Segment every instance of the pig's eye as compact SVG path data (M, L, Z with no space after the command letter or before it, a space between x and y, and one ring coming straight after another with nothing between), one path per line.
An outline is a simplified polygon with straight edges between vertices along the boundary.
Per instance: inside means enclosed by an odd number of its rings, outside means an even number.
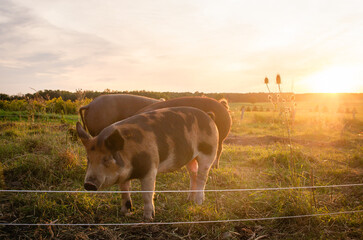
M124 162L123 162L122 158L119 153L118 154L117 152L113 154L113 158L115 162L118 166L122 167L124 166Z

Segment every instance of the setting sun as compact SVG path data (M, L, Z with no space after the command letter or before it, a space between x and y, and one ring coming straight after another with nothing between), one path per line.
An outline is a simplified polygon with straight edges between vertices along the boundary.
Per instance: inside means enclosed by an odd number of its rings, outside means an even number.
M310 86L311 92L328 93L337 93L352 92L356 92L361 87L360 84L358 70L357 68L348 66L333 66L312 74L305 79L307 85Z

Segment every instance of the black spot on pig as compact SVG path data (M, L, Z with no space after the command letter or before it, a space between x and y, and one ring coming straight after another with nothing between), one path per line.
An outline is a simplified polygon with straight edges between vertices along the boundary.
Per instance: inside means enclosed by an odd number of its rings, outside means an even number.
M200 129L208 134L209 137L212 133L212 132L211 128L209 124L210 124L210 117L208 116L209 119L205 118L206 117L201 117L197 118L198 120L197 119L199 129Z
M192 155L192 150L190 145L189 147L188 141L185 135L184 128L187 124L186 121L180 113L168 111L169 112L163 112L160 117L153 126L157 142L160 160L160 162L164 161L168 157L170 153L170 148L171 148L167 142L167 138L174 142L174 150L177 160L182 159L186 156ZM191 129L191 124L189 128Z
M146 176L146 175L149 171L151 168L151 158L150 154L144 151L143 151L134 155L131 160L132 169L131 174L129 179L141 179Z
M174 150L176 161L176 165L179 167L181 167L191 160L194 152L192 147L190 143L187 138L183 138L181 139L175 139L175 146Z
M193 123L195 122L195 118L193 114L189 112L188 112L186 113L185 114L185 124L187 128L188 131L191 132Z
M212 153L213 147L213 146L205 142L201 142L200 144L199 142L198 149L198 150L204 154L209 155Z
M185 121L185 125L187 126L188 131L191 131L191 127L197 118L198 128L205 132L210 136L212 133L212 131L210 125L209 126L210 119L206 118L202 112L196 111L195 110L192 114L190 111L186 112L181 109L182 110L175 110L178 112L184 113L184 114L186 117Z
M189 131L191 131L194 120L194 114L184 114L182 111L176 110L172 111L168 111L163 113L160 119L161 123L160 126L163 126L163 131L162 129L163 134L169 138L173 143L173 147L174 153L176 160L177 165L181 167L183 165L187 163L186 161L190 161L193 155L193 149L191 145L189 140L185 135L184 127L186 126ZM159 149L159 152L162 152L163 149Z
M114 151L118 151L123 149L124 144L124 140L120 134L118 130L115 129L105 140L105 145L109 150Z
M169 154L169 145L166 140L166 134L162 132L159 132L155 133L157 144L159 156L159 161L162 162L166 160Z

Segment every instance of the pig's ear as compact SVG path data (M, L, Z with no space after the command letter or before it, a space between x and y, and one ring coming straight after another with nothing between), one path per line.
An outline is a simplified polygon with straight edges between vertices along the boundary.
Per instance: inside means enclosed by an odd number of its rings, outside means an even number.
M76 127L76 128L78 135L80 138L83 144L86 146L89 141L91 138L91 136L85 131L80 122L77 122Z
M114 151L122 150L124 145L124 140L123 138L117 129L115 129L105 140L105 145L109 150Z
M208 114L210 118L212 118L213 121L215 121L215 116L214 112L207 112L207 114Z

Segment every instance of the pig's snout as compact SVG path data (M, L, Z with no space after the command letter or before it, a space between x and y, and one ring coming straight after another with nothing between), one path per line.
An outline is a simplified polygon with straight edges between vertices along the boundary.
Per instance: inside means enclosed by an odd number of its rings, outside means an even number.
M94 184L90 183L85 183L84 186L85 189L89 191L97 191L97 188Z

